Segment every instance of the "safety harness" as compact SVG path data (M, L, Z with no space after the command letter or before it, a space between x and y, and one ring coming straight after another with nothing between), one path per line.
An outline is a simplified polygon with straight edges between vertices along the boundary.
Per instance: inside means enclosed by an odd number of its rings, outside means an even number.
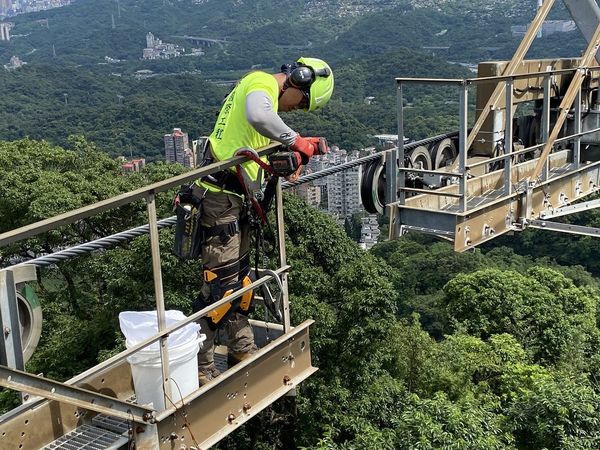
M193 246L198 249L211 238L218 236L222 244L226 244L232 237L241 232L242 224L248 224L250 231L254 232L255 250L255 272L257 274L261 250L265 248L265 230L270 228L267 217L274 198L279 177L288 175L296 171L298 167L292 166L284 170L284 164L275 164L276 168L261 159L257 152L249 147L237 150L234 156L244 156L258 165L270 177L263 192L259 181L262 177L261 172L255 181L251 179L241 165L235 165L235 172L226 170L204 177L203 182L240 195L245 201L245 208L240 219L225 224L208 227L198 226L194 227L196 241ZM193 310L197 311L204 308L239 289L252 283L250 276L250 256L247 252L240 258L215 268L205 268L203 272L204 284L208 289L204 288L194 303ZM216 328L235 311L247 315L252 309L253 292L249 291L239 298L216 308L208 314L210 326ZM203 193L195 192L196 198L186 199L198 205L197 212L201 214L201 201L208 188L204 188ZM283 152L279 152L272 161L292 160ZM207 165L213 161L210 154L202 164Z

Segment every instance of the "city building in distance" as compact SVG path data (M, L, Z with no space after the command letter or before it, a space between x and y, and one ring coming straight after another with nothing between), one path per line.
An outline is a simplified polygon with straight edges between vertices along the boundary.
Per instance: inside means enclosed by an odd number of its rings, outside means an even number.
M179 163L188 168L192 168L196 167L197 157L197 144L191 147L190 148L188 133L182 132L181 128L174 128L171 134L164 134L164 143L166 162ZM199 141L193 141L197 143Z
M4 65L5 70L15 70L21 67L27 63L23 61L17 56L12 56L10 59L9 63Z
M143 59L153 60L158 59L169 59L182 56L185 51L185 49L177 45L169 43L164 43L150 32L148 32L146 36L146 48L143 49Z
M41 11L60 7L68 5L74 2L74 0L0 0L0 16L8 17L20 14Z
M145 158L131 159L133 160L127 161L124 157L122 160L122 166L121 164L122 169L125 173L129 173L140 172L141 170L145 165Z

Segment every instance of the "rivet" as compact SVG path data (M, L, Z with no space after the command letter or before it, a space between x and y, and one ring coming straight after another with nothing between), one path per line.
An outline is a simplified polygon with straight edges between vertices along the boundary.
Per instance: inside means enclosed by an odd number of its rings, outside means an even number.
M245 404L244 402L243 408L244 412L246 412L251 409L251 404L247 402Z
M236 416L232 413L229 414L227 419L229 423L232 423L236 418Z

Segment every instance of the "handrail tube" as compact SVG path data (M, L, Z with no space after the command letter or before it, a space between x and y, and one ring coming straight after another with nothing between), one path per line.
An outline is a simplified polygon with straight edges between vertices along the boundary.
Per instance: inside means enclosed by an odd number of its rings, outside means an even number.
M399 171L413 173L429 174L434 175L450 176L460 178L464 176L463 174L437 170L430 170L414 168L401 167L397 169Z
M458 85L465 84L483 84L504 81L511 79L517 80L540 76L540 77L548 75L550 76L555 75L565 74L578 71L580 68L575 67L571 68L559 69L547 71L533 72L529 72L521 74L507 75L501 75L486 77L462 78L409 78L399 77L395 78L396 83L411 84L454 84ZM585 68L589 71L600 71L600 66L592 66Z
M543 143L512 152L510 154L497 156L497 157L490 158L467 165L467 170L477 167L481 165L487 164L506 159L507 157L516 156L534 151L539 148L543 148L546 143ZM563 137L555 139L555 144L573 139L589 134L600 132L600 127L593 129ZM452 176L456 176L453 173ZM457 177L460 174L456 174Z
M462 198L464 195L457 193L452 193L444 192L433 189L431 190L415 188L403 187L397 189L408 192L412 192L422 194L438 196L445 197Z

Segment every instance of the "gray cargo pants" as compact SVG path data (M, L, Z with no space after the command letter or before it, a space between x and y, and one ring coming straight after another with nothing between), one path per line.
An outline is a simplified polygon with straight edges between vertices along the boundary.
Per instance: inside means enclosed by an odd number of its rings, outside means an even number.
M225 244L218 235L208 239L202 246L202 260L204 269L212 269L239 259L249 251L249 228L247 224L240 224L240 232L230 238ZM241 197L231 194L207 191L203 201L203 213L201 219L201 226L206 227L226 224L240 219L243 208L243 201ZM254 339L252 329L246 316L238 313L233 313L223 326L226 336L226 344L230 352L247 352L254 348ZM207 318L201 318L199 322L202 333L206 335L206 339L198 354L198 367L207 367L214 364L214 341L219 330L212 330L208 325ZM202 284L202 293L207 299L209 296L209 286L206 282Z

